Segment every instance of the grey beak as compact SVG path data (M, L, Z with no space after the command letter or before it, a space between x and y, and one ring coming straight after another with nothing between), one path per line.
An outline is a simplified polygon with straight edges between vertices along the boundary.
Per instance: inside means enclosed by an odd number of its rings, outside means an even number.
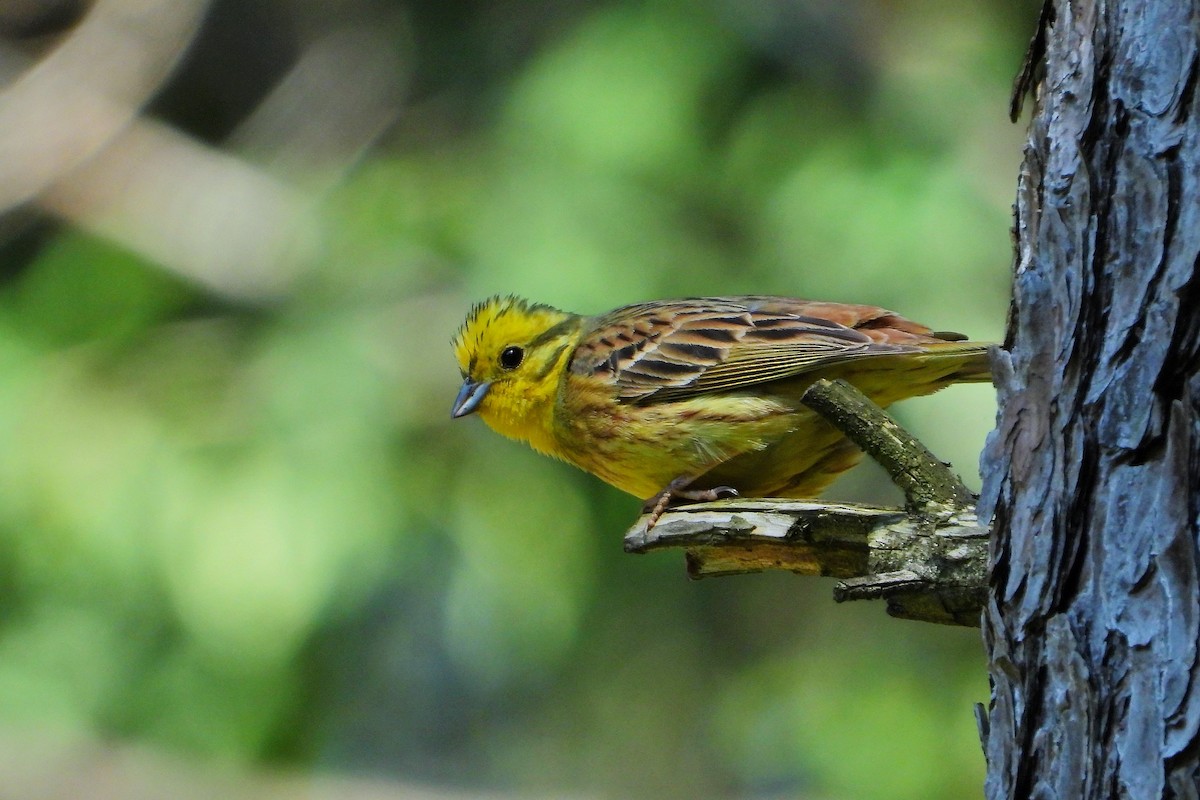
M476 410L486 395L490 387L490 382L474 382L467 378L463 384L453 404L451 412L452 418L459 418L470 414Z

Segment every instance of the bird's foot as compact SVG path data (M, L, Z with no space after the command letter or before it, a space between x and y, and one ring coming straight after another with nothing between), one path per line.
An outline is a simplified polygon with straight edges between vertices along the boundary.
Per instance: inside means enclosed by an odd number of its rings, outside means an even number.
M706 502L737 497L740 493L732 487L723 485L707 489L688 489L688 485L696 479L688 476L682 476L673 480L660 492L643 503L643 513L651 515L645 529L650 530L669 506L678 501Z

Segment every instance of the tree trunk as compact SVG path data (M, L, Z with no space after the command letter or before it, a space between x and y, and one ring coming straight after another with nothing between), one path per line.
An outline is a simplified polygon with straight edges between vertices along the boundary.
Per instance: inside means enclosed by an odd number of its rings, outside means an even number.
M1195 104L1200 11L1186 0L1049 0L1032 53L1042 73L1018 188L1013 312L1006 346L996 361L1001 414L983 459L982 520L995 509L990 598L983 620L993 685L986 746L988 798L1197 798L1200 784L1200 592L1198 563L1200 442L1200 376L1197 371L1200 336L1200 129Z

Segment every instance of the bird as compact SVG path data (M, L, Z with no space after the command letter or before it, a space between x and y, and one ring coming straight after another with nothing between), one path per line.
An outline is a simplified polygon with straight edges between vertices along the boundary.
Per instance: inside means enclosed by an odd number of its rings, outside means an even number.
M845 379L882 407L906 398L929 394L955 382L989 382L988 343L968 340L962 334L936 331L880 307L762 295L687 298L634 303L597 316L583 316L511 295L496 295L474 305L451 341L463 382L450 410L453 419L475 414L499 434L528 443L534 450L570 463L643 500L652 522L672 503L734 497L816 498L836 477L859 462L863 453L835 427L800 401L805 389L820 378Z

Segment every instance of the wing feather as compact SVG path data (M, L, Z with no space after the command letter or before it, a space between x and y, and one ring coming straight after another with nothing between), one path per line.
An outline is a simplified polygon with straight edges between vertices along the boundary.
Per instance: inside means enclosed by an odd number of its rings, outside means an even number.
M921 351L924 345L948 339L951 334L939 334L884 309L871 306L815 302L780 297L748 296L687 299L630 305L588 321L589 330L573 356L571 368L574 372L602 377L615 385L619 399L637 402L677 399L703 393L731 391L787 378L854 359Z

